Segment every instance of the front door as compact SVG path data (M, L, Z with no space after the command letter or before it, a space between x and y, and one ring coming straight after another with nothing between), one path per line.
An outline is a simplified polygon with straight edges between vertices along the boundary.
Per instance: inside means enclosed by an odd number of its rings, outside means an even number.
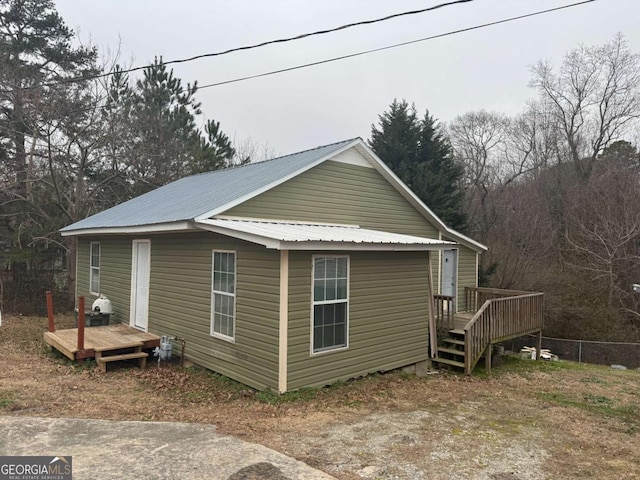
M442 295L445 295L455 297L456 293L456 283L457 261L457 250L453 249L449 250L444 250L442 258Z
M131 326L147 331L148 321L149 297L150 269L150 240L133 240L132 266L131 293L131 313L130 322Z

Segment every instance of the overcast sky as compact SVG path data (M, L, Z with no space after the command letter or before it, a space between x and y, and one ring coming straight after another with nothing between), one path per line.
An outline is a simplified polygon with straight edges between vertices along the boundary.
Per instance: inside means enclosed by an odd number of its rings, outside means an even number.
M465 112L482 109L518 114L535 94L528 86L531 65L543 58L558 64L566 52L580 44L595 45L609 41L618 31L624 34L632 50L640 53L640 0L599 0L588 4L548 14L287 73L202 90L198 94L205 116L220 121L223 131L238 142L248 138L257 143L269 145L274 153L285 154L357 136L368 139L372 125L395 97L415 103L419 111L429 110L436 118L446 122ZM169 60L246 45L439 4L447 0L325 0L321 1L267 0L107 0L97 1L57 0L57 8L67 24L104 51L120 48L122 63L130 66L148 63L157 55ZM173 66L176 74L185 81L197 81L202 85L250 75L430 36L514 16L573 3L579 0L479 0L313 38Z

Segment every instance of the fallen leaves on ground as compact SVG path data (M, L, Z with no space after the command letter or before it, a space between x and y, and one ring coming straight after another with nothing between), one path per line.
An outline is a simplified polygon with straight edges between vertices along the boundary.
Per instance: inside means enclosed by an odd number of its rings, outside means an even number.
M421 378L397 372L378 374L320 389L306 389L280 396L272 392L258 392L206 369L151 362L144 372L134 367L135 363L110 366L107 374L100 373L91 360L80 366L51 351L42 341L46 318L5 316L0 331L0 414L128 420L197 422L217 425L219 431L274 448L346 480L358 478L485 478L489 479L566 478L640 478L640 372L559 362L535 363L512 358L488 375L467 376L445 372ZM60 328L73 327L73 318L61 316L55 319Z

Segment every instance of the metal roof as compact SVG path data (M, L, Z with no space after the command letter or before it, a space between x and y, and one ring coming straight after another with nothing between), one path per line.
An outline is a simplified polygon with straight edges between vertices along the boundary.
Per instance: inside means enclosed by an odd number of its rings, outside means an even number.
M407 251L436 250L450 247L456 243L414 236L361 228L356 225L330 224L280 221L270 221L214 218L197 221L196 225L200 228L233 237L264 245L269 248L292 250L334 249L338 250L396 250Z
M70 225L61 229L62 235L157 233L192 230L197 227L197 222L215 217L235 206L277 186L346 150L353 147L415 208L445 236L478 252L487 250L486 246L450 228L432 211L390 170L360 138L355 138L258 163L186 177Z
M149 225L191 220L250 195L271 187L312 166L326 157L353 143L359 139L350 139L344 141L265 161L227 169L186 177L161 187L63 228L60 232L68 232L87 229Z

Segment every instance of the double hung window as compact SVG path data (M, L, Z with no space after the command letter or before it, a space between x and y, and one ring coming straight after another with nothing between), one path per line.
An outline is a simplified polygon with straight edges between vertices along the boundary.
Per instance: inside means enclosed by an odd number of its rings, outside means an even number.
M323 257L313 257L313 301L312 352L316 353L348 347L348 292L349 270L349 258L345 256Z
M232 341L235 339L235 324L236 258L235 252L219 251L213 251L213 258L212 291L212 304L211 335L217 337Z

